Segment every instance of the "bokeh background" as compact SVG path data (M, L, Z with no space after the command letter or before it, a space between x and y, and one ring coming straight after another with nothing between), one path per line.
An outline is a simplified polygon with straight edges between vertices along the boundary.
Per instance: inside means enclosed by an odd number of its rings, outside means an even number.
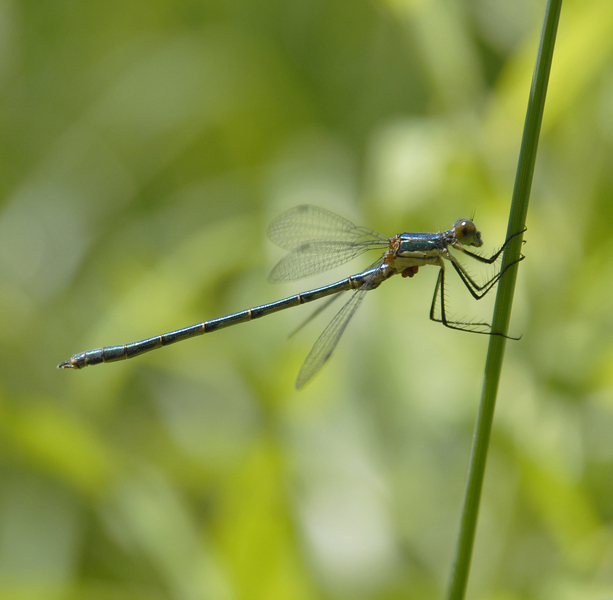
M443 596L451 566L488 339L448 330L427 320L437 270L424 269L412 280L395 278L368 296L329 364L311 385L299 394L292 388L300 365L334 310L286 338L313 310L304 306L123 362L76 371L57 371L54 366L77 351L139 339L276 299L357 272L376 258L369 257L322 277L277 287L266 282L266 274L282 253L265 238L267 222L288 208L308 201L385 233L441 230L473 212L489 253L503 242L544 3L533 0L134 0L94 2L3 0L0 11L0 598L12 599L435 599ZM567 0L562 11L511 328L522 340L507 345L468 596L475 599L604 599L613 597L613 343L611 234L613 185L613 4L608 0ZM450 306L457 316L490 318L492 304L474 302L463 288L449 285Z

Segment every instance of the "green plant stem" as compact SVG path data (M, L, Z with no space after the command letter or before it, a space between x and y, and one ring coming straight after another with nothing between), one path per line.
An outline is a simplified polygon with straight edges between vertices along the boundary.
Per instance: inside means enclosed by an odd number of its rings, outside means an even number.
M481 494L498 387L506 343L506 337L494 335L490 337L481 398L471 452L466 489L459 533L447 596L449 600L462 600L465 596L475 536ZM548 0L530 94L518 164L507 235L524 230L549 77L562 0ZM507 335L517 272L517 265L510 268L501 279L497 294L492 327L494 331ZM517 236L506 249L503 256L502 269L519 259L522 245L522 236Z

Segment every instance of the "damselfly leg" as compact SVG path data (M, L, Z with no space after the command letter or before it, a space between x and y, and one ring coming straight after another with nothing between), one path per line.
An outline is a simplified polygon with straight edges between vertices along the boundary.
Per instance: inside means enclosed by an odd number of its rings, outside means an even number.
M490 335L500 335L509 339L516 339L498 332L492 332L490 323L480 322L454 321L447 318L447 311L445 297L445 264L441 262L430 311L430 320L441 323L448 328L475 333ZM509 268L526 258L522 254L519 259L512 262L482 284L478 284L470 275L456 257L450 253L446 257L453 266L464 285L475 299L479 300L486 296L498 282L503 275ZM455 247L460 251L484 264L494 264L499 258L511 240L525 231L526 230L511 235L494 255L487 257L471 252L462 247ZM437 299L440 295L440 317L436 316Z

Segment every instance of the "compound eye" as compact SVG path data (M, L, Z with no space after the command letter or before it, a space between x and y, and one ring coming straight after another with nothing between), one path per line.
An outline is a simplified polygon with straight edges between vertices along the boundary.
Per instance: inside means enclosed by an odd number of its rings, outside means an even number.
M457 220L453 227L453 229L456 239L463 245L470 245L481 246L482 242L478 231L474 223L470 220L467 219Z

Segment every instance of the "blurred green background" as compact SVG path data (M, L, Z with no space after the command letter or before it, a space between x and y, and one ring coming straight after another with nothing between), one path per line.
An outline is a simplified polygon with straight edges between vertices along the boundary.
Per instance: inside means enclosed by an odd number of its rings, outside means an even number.
M453 554L488 339L448 330L427 319L437 270L424 269L414 280L395 278L368 296L323 373L301 394L292 388L298 369L334 309L288 340L287 335L313 311L304 306L120 363L73 371L58 371L55 364L84 349L129 342L283 297L358 271L376 258L371 256L320 278L281 286L267 284L266 273L282 254L265 237L267 222L288 208L306 202L330 208L355 222L391 235L403 231L436 231L474 213L488 253L503 243L525 111L545 3L532 0L140 0L93 2L4 0L0 5L0 598L5 599L435 599L443 596ZM613 182L613 4L608 0L567 0L563 9L545 115L511 330L522 341L508 342L468 594L472 599L604 599L613 597L613 263L610 259ZM475 303L463 288L449 284L450 304L456 316L491 316L492 303Z

